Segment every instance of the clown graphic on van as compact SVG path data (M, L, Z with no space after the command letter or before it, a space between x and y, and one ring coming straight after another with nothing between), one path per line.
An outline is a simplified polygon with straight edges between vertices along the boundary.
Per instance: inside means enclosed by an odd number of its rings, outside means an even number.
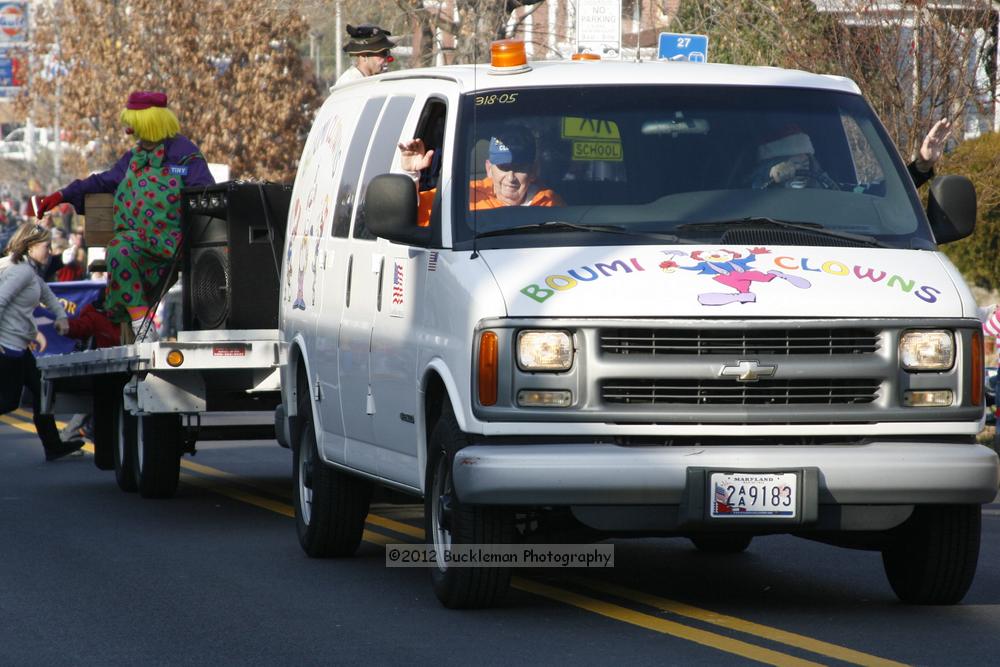
M687 253L677 250L662 251L668 257L688 257L697 263L691 266L682 266L672 259L665 260L658 265L664 272L671 273L678 268L691 271L696 271L701 275L712 275L714 281L736 290L735 292L709 292L698 294L699 304L715 306L737 303L756 303L756 294L749 289L754 282L769 283L777 277L800 289L810 288L811 284L808 280L802 277L776 270L763 272L750 266L756 259L758 255L770 254L770 250L763 247L747 248L747 254L728 249L698 250Z

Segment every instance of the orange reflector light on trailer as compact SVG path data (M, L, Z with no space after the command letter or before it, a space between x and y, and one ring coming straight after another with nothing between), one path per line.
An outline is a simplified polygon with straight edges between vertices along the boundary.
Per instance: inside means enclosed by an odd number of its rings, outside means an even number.
M571 58L574 61L600 61L602 57L598 54L590 53L574 53Z
M491 331L486 331L481 334L479 351L478 368L479 401L482 406L496 405L498 392L498 341L496 333Z
M505 39L492 42L491 49L490 74L511 74L523 72L530 70L527 60L525 45L522 40Z
M174 349L167 354L166 361L169 366L174 367L178 367L182 365L184 361L184 356L182 352L178 350Z

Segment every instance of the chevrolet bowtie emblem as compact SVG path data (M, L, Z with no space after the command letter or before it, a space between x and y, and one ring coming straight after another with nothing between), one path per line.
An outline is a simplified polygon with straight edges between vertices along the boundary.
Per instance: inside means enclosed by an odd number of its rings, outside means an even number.
M740 382L755 382L764 377L769 377L775 374L777 366L767 366L761 365L757 360L741 360L733 365L727 365L722 368L720 372L720 377L734 377Z

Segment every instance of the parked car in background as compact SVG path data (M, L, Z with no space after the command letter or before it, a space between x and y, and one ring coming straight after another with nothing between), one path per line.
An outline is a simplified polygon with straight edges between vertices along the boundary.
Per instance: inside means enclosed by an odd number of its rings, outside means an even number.
M5 141L0 141L0 160L12 160L23 161L29 159L29 148L25 142L21 141Z
M30 155L34 158L42 151L54 151L57 146L54 129L40 127L34 127L29 135L27 127L20 127L9 132L0 143L0 159L15 160L23 161L28 160ZM61 142L62 151L84 152L86 148L66 141L64 133L64 138ZM33 136L34 148L34 153L29 152L28 138Z

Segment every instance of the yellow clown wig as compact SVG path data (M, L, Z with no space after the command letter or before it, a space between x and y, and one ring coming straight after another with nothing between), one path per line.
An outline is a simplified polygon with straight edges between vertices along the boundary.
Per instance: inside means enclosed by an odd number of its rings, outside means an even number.
M149 142L158 142L176 135L180 130L179 122L174 113L167 106L167 95L159 92L138 91L130 94L125 110L121 111L120 118L121 122L131 128L137 137L141 140Z

